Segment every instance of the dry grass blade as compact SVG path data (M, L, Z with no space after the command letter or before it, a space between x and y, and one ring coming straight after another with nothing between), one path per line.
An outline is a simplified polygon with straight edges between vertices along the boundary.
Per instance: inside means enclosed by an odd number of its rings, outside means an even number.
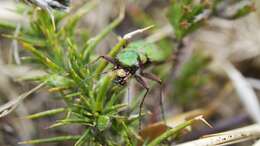
M256 141L253 145L254 146L260 146L260 140Z
M129 33L128 33L122 37L124 38L122 39L128 40L132 39L135 35L140 34L154 27L154 25L153 25L140 29L138 29Z
M260 80L255 78L247 78L247 80L251 85L253 87L258 90L260 90Z
M14 39L12 42L12 46L14 59L16 63L17 64L19 64L20 66L21 62L19 53L19 49L18 40ZM22 24L21 22L17 24L16 27L15 31L14 32L14 37L18 38L21 30L21 26ZM27 10L23 12L22 16L25 17L27 16L28 10Z
M0 118L5 116L12 112L23 100L24 99L34 92L41 88L45 83L46 82L44 82L40 84L34 88L27 92L22 94L18 97L16 99L12 100L5 104L1 106L0 107Z
M250 115L256 122L260 123L260 105L257 96L254 91L252 87L248 82L244 76L230 63L227 61L225 62L224 62L222 66L226 73L233 83L234 86L240 98L246 109Z
M177 145L178 146L224 146L228 145L245 141L255 139L260 137L260 125L258 124L254 124L256 125L253 125L241 128L234 130L228 131L226 132L209 135L203 138L196 140L192 141Z

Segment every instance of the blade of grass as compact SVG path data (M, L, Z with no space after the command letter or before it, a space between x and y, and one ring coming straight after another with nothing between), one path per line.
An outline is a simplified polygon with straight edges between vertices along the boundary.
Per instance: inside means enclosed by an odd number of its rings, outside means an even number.
M81 136L60 136L56 137L42 139L40 139L30 140L17 143L19 144L38 144L49 143L53 143L67 141L74 141L78 140Z
M169 130L164 133L160 136L155 139L146 146L156 146L158 145L168 138L176 134L181 130L188 126L192 125L195 121L201 121L207 125L210 125L206 122L205 121L202 116L197 116L199 117L195 117L195 118L185 122L177 126L176 127Z

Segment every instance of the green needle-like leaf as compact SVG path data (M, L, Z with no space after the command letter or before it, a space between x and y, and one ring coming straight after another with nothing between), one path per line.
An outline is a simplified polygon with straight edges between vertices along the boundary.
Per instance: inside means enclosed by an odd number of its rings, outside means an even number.
M81 137L79 136L57 136L59 137L55 137L42 139L29 140L27 141L19 142L19 144L36 144L49 143L53 143L67 141L75 141L79 139Z
M56 114L62 113L63 112L67 110L64 108L58 108L56 109L49 110L42 112L38 112L40 113L33 114L29 116L26 117L29 119L35 119L42 118L48 116L52 116Z
M83 146L86 142L89 136L89 130L86 130L83 134L75 144L74 146Z

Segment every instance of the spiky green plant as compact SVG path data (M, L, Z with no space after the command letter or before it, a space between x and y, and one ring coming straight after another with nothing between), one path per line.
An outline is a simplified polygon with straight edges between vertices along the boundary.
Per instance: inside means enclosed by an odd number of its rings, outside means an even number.
M123 20L124 16L123 9L118 17L113 21L101 32L96 36L92 38L81 35L76 33L78 28L77 25L82 16L92 9L96 5L95 1L91 1L83 6L72 14L55 11L55 26L53 26L53 20L46 11L32 8L28 10L30 25L22 27L18 36L8 35L4 36L18 40L22 45L24 49L31 53L23 60L34 64L38 67L46 71L47 75L31 79L45 85L50 91L55 92L65 101L66 105L62 107L45 111L31 115L28 118L34 119L63 113L65 116L49 127L56 128L76 124L81 126L83 130L79 135L67 135L43 139L31 140L20 143L23 144L32 144L67 141L75 141L75 146L91 145L96 146L105 145L109 146L118 145L136 145L141 139L137 133L138 114L133 112L127 112L136 110L137 106L130 106L130 110L128 106L122 102L122 96L124 92L124 87L118 86L112 83L114 75L110 74L101 75L107 66L107 62L102 61L95 64L91 64L94 58L98 57L94 50L99 43ZM180 41L191 32L199 27L201 23L195 18L207 8L205 4L193 4L191 0L186 0L180 1L176 0L173 5L170 6L170 10L168 16L175 30L176 38ZM143 144L150 146L158 145L168 138L176 134L182 129L191 124L198 119L193 119L180 125L173 129L170 129L160 136L148 143ZM115 57L122 47L127 45L129 34L122 38L119 41L107 54L111 57ZM1 22L0 27L9 30L16 30L15 24L10 24L5 22ZM185 75L190 76L195 73L188 70Z
M81 135L71 136L73 135L62 136L24 142L22 143L37 143L56 142L68 140L75 140L75 146L86 145L114 145L123 144L132 145L134 141L129 139L130 135L134 135L133 130L137 118L135 115L131 116L128 114L118 114L126 109L127 105L121 102L121 96L123 92L123 88L112 85L111 80L111 75L99 76L107 64L103 62L97 65L89 65L91 61L90 59L98 56L93 52L98 43L122 21L123 17L123 11L116 19L94 38L85 38L81 36L81 41L88 43L82 44L77 41L78 34L76 34L77 24L81 17L97 4L90 2L78 10L72 15L59 12L55 13L56 30L52 25L52 21L49 16L45 11L32 9L29 13L30 19L30 23L29 27L23 27L17 38L10 35L4 35L7 37L19 40L25 50L29 51L32 55L26 57L26 61L30 61L46 71L47 75L39 77L34 81L44 82L46 86L50 88L49 90L57 92L66 103L66 107L55 109L34 114L28 117L34 119L61 113L65 113L65 117L49 127L55 128L67 125L76 124L81 125L83 130ZM122 39L109 53L112 58L126 43L126 40ZM12 25L3 25L3 27L7 27L13 28ZM122 140L122 136L126 139L130 140Z
M81 125L83 130L81 134L77 135L67 135L43 139L31 140L20 143L22 144L34 144L66 141L70 140L75 142L75 146L90 145L136 145L140 138L136 131L138 120L138 114L127 111L135 111L136 105L129 110L126 104L122 102L122 96L124 92L124 87L119 86L112 83L114 74L109 74L101 75L108 63L104 61L92 64L93 58L99 57L94 51L95 47L123 20L124 14L123 9L119 16L101 32L96 36L92 38L87 38L80 36L76 33L77 28L77 24L81 17L96 5L94 2L88 3L72 14L68 14L60 12L55 12L55 25L53 28L53 22L49 15L46 11L33 9L29 10L30 22L29 27L22 27L18 36L6 35L3 36L18 40L22 45L24 49L32 54L26 57L24 61L31 62L46 71L47 75L31 79L43 83L49 88L49 91L56 92L66 103L65 107L45 111L28 116L31 119L36 119L63 113L65 116L49 127L56 128L74 124ZM142 31L126 34L107 54L111 57L115 57L122 47L126 46L128 40L134 35ZM14 25L7 24L3 23L2 27L15 29ZM79 36L81 41L78 41ZM87 42L83 44L80 42Z

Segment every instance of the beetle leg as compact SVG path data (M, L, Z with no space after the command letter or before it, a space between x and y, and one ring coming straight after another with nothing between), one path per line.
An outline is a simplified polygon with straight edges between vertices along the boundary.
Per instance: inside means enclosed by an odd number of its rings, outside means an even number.
M145 78L155 81L160 84L161 88L160 86L160 98L159 96L160 100L160 105L162 117L162 118L165 122L165 116L164 116L165 114L163 106L163 94L162 96L163 92L163 87L161 79L155 75L151 73L147 73L143 72L143 70L141 67L140 71L140 75Z
M162 84L162 82L160 78L155 75L151 73L146 73L141 70L140 73L141 76L148 79L155 81L160 84Z
M142 115L141 114L143 106L145 99L145 98L147 95L149 91L149 88L147 84L141 76L137 75L134 76L136 80L142 87L146 89L146 91L141 101L139 109L139 129L141 129L141 123L142 117L141 119Z
M98 60L100 58L106 59L105 60L112 64L116 66L117 64L115 60L111 57L110 56L102 55L103 56L99 56Z
M155 75L151 73L145 73L144 70L145 67L143 63L142 63L140 58L138 58L140 70L140 74L141 76L151 80L155 81L160 84L162 84L162 82L160 78Z

